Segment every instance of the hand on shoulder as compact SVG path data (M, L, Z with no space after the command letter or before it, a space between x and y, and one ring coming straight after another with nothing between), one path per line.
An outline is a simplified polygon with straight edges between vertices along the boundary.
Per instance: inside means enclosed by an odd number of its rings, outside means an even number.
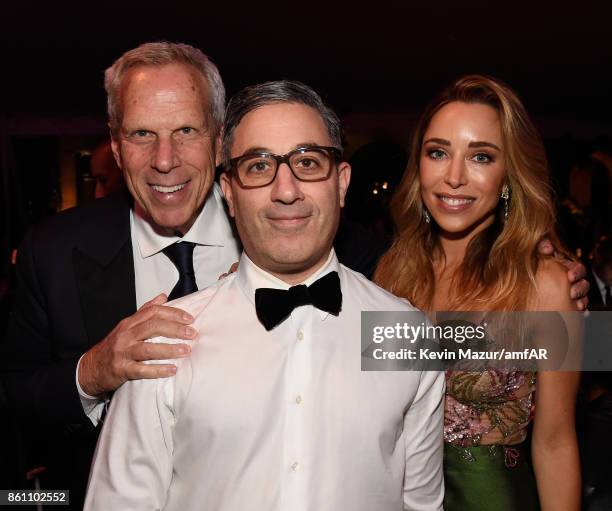
M534 302L534 309L544 311L575 311L579 310L575 302L571 298L571 285L567 275L567 268L553 257L541 257L539 261L538 268L536 275L536 294Z

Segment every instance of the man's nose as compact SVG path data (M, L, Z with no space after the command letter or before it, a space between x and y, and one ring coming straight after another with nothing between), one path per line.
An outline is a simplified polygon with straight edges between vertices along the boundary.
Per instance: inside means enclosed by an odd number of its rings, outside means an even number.
M276 177L272 185L271 199L274 201L278 201L287 204L291 204L298 200L302 200L304 196L300 186L300 182L293 174L287 163L281 163L278 169Z
M155 146L151 164L152 167L159 172L164 173L168 173L174 168L180 165L179 151L178 151L174 140L170 137L159 136L157 140Z
M453 157L450 161L448 166L446 170L445 178L445 182L452 188L457 188L462 185L466 185L466 163L462 157Z

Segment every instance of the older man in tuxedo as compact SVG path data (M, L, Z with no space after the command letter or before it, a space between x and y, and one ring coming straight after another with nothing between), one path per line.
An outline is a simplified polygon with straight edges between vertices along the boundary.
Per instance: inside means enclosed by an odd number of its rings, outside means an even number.
M12 405L32 432L32 438L47 440L38 455L47 467L46 488L70 489L73 508L81 508L89 466L97 435L95 430L111 393L127 380L134 378L155 378L174 374L175 365L146 365L145 360L174 358L189 355L189 345L152 345L141 342L157 334L193 340L192 317L179 309L160 306L168 299L212 284L238 257L240 250L222 203L220 188L213 183L225 103L224 87L216 66L200 51L186 44L148 43L126 53L106 71L105 82L113 153L124 174L129 193L103 199L83 207L64 212L29 231L19 252L17 294L3 354L3 379Z

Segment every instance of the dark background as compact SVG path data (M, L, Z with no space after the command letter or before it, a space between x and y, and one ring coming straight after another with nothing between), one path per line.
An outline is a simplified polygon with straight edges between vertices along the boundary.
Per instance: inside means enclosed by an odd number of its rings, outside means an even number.
M230 93L247 84L269 79L298 78L318 88L341 113L369 110L384 111L417 110L432 93L455 76L469 72L485 72L503 78L521 93L535 115L600 122L610 128L612 76L611 9L609 2L533 2L404 2L400 5L382 1L363 4L264 2L207 4L130 2L120 4L87 2L69 5L64 3L5 2L2 11L2 76L0 83L0 112L43 114L104 114L103 70L124 51L146 41L161 39L190 43L204 50L218 64Z

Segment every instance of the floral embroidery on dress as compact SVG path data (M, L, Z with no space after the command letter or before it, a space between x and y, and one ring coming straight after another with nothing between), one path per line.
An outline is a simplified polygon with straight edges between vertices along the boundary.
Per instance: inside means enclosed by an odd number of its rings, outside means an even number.
M535 373L529 372L490 369L483 371L447 371L446 376L447 386L445 404L444 433L445 441L459 447L465 447L494 444L502 445L523 442L527 433L526 429L532 416L533 408L533 395L535 388Z

